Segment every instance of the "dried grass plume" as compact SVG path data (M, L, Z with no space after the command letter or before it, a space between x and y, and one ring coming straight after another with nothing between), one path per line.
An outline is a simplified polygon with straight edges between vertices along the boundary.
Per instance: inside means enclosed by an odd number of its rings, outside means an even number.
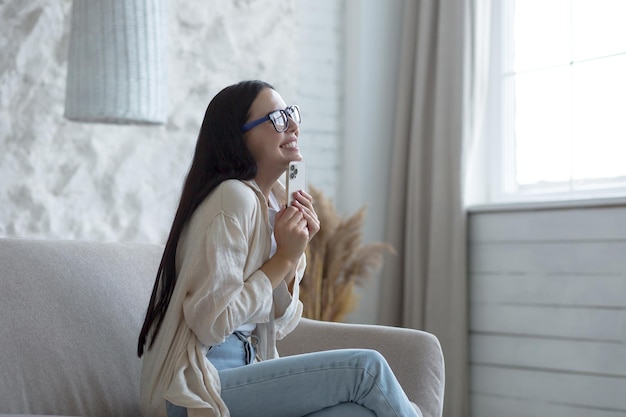
M307 267L301 285L300 299L304 305L303 317L327 321L343 321L346 315L356 308L359 298L355 293L355 288L364 284L374 270L382 266L384 252L394 252L392 246L386 243L373 243L362 246L362 229L366 211L364 207L346 219L340 217L331 201L324 196L321 191L309 185L309 192L313 197L313 204L320 220L321 228L317 235L312 239L307 248Z

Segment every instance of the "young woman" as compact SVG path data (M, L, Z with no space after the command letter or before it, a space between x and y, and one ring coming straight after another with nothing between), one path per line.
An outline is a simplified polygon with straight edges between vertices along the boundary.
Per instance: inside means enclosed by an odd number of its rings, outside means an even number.
M418 416L420 412L408 400L382 356L371 350L341 350L279 358L275 341L292 331L301 317L302 305L298 299L300 282L305 268L304 253L307 243L321 229L310 195L301 190L296 192L294 205L285 208L285 190L279 181L290 161L302 159L298 146L300 112L297 106L288 106L270 84L258 81L246 81L227 87L216 95L207 108L192 162L162 258L138 344L138 355L143 357L141 388L141 409L144 417L211 416L255 417L338 416Z

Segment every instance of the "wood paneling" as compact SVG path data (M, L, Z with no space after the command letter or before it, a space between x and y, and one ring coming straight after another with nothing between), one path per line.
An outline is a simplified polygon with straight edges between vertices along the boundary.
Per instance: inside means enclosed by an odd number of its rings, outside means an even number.
M553 402L545 402L519 398L502 397L491 395L474 394L472 398L471 416L478 416L524 417L554 417L558 416L577 417L624 417L624 412L621 411L566 405Z
M470 345L472 417L508 416L626 417L626 207L591 208L471 213L469 225Z

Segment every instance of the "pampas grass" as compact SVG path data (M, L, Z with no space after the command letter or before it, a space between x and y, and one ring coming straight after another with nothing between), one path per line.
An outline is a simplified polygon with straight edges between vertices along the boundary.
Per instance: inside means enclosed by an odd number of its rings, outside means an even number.
M346 219L340 218L332 202L313 186L309 186L309 192L313 197L313 204L320 221L321 229L309 244L306 251L307 257L307 266L301 285L300 299L304 305L303 317L327 321L343 321L346 315L356 308L359 299L354 288L364 285L371 273L382 265L384 252L393 252L393 248L388 243L375 243L362 245L362 228L366 211L364 207Z

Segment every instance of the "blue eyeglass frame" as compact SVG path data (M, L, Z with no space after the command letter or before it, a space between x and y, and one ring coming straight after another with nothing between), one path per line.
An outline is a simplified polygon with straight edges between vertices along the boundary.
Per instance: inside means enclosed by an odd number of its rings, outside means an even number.
M265 116L247 123L243 125L240 129L241 133L245 133L257 126L269 120L271 121L275 130L279 133L285 132L289 127L289 121L295 110L300 114L299 106L295 105L291 105L283 109L276 110L269 113ZM284 114L287 122L284 130L279 130L276 125L275 120L270 116L276 113ZM301 123L293 119L298 125Z

